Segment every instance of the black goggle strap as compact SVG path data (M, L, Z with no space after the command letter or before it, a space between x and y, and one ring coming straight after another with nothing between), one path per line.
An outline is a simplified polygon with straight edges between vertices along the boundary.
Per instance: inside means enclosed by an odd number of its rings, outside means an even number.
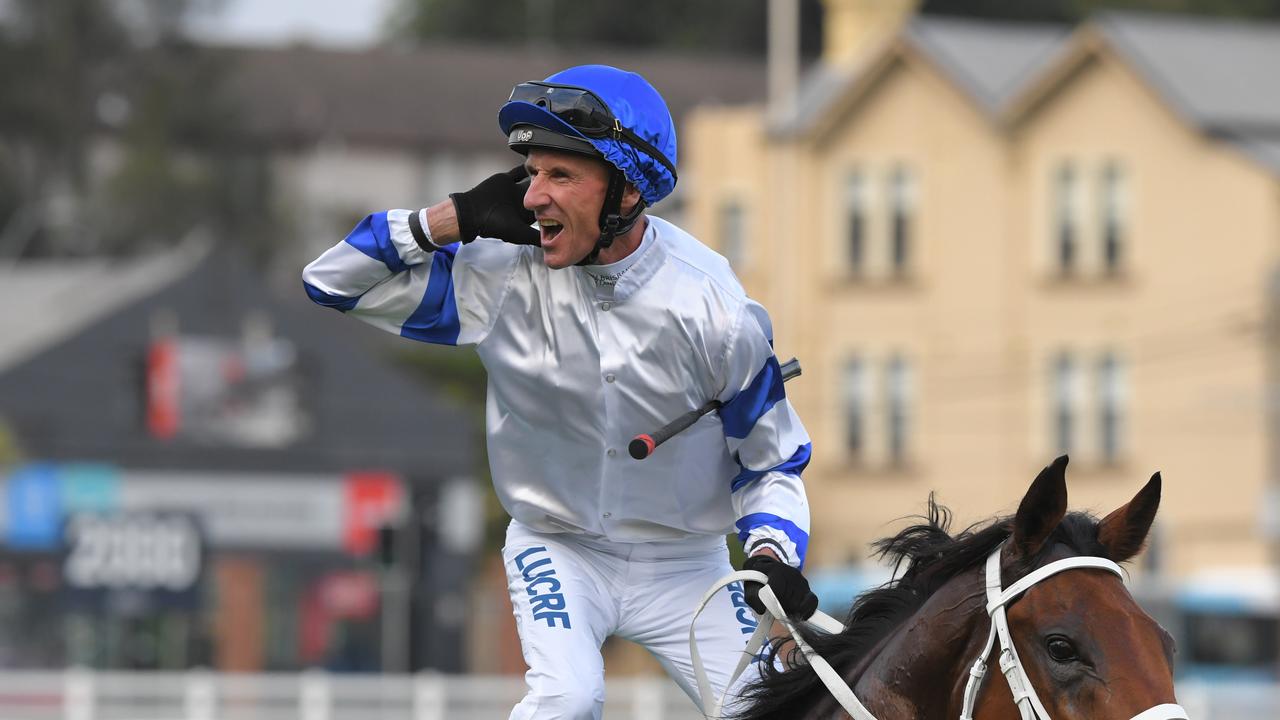
M674 181L678 180L677 172L674 166L663 153L659 151L651 144L630 130L624 127L615 119L615 125L612 132L617 137L640 149L664 166L671 174Z
M638 220L646 206L643 198L638 199L634 208L624 215L621 210L622 197L626 186L626 178L620 170L614 169L610 174L610 179L599 218L600 236L595 247L578 265L595 265L601 251L611 246L615 238L630 231Z

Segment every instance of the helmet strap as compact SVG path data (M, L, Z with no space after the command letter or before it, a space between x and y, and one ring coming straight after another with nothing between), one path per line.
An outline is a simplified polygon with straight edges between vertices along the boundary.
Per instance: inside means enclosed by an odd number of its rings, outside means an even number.
M610 174L609 183L602 206L599 220L600 236L594 248L578 265L595 265L601 251L611 246L615 238L629 232L635 225L646 206L643 198L639 199L633 209L624 215L621 210L622 200L627 181L621 170L613 168Z

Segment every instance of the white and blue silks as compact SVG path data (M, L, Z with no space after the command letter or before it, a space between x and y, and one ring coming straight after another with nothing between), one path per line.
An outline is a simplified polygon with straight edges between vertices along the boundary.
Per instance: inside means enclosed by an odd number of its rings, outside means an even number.
M808 540L809 512L800 474L810 457L810 439L785 395L766 311L746 295L726 261L676 226L650 215L641 254L613 286L599 286L581 266L552 271L543 264L541 249L483 238L428 254L415 243L408 226L409 211L395 210L369 216L344 240L309 265L304 272L305 289L315 302L344 311L383 329L418 341L475 346L488 372L487 422L488 452L494 485L505 510L520 523L541 532L573 532L620 542L665 541L737 531L749 550L766 543L791 565L802 566ZM634 435L653 430L714 397L724 405L670 440L643 462L631 459L625 449Z

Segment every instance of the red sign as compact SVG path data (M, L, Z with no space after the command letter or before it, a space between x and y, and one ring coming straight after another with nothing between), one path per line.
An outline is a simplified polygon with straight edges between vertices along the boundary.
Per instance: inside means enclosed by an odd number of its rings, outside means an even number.
M402 514L404 501L400 478L395 474L383 472L363 472L348 474L345 484L345 501L346 509L343 534L344 548L353 555L367 556L376 548L379 528L384 525L395 523Z
M290 340L279 338L261 338L249 341L213 336L186 335L155 338L146 350L145 402L147 431L155 438L168 440L180 437L208 445L273 448L286 448L305 435L311 425L302 398L306 395L305 379L298 365L298 354Z
M179 404L179 376L176 344L171 340L160 340L153 343L149 349L147 357L146 379L147 393L147 427L151 435L159 439L171 439L176 435L179 428L180 409Z

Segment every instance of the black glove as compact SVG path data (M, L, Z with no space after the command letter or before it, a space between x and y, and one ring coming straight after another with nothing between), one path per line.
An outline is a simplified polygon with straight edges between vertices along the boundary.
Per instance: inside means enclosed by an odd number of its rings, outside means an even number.
M768 577L768 583L789 618L802 620L807 619L818 609L818 599L810 589L808 582L799 570L767 555L755 555L744 561L742 569L761 572ZM745 581L744 586L746 602L758 613L764 613L766 608L759 597L760 590L763 586L758 582Z
M527 172L521 164L507 172L494 174L468 191L449 194L455 206L461 242L468 243L480 236L497 238L513 244L540 245L540 232L530 227L535 219L534 214L523 207L523 199L529 185Z

